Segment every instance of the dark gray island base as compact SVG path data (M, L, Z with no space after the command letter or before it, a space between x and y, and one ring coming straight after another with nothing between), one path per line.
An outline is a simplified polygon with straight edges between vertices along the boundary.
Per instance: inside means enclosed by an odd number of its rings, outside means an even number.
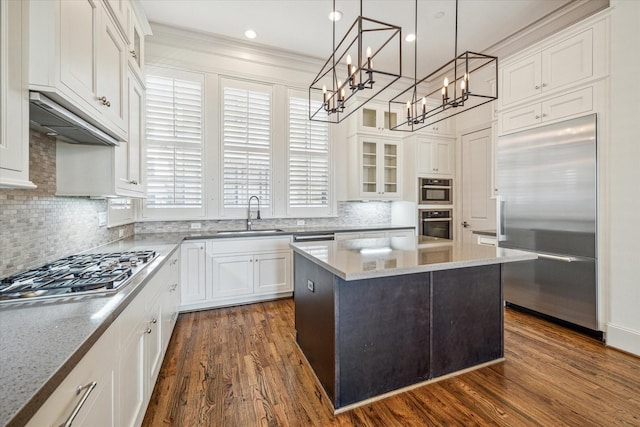
M457 244L441 245L412 245L402 242L380 239L376 242L360 240L301 245L294 243L295 322L297 343L333 405L335 414L371 401L440 378L503 360L503 307L501 277L502 263L524 260L522 253L492 248ZM374 251L377 244L389 249L382 255L364 255L363 246ZM443 251L449 254L443 259Z

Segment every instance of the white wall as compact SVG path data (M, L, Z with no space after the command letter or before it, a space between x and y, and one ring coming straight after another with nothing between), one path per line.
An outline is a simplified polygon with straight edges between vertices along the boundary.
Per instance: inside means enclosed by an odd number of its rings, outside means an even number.
M607 230L609 252L605 254L608 258L609 318L607 328L607 343L611 346L640 355L640 227L638 223L640 208L640 82L638 77L640 68L640 2L629 0L612 0L611 37L610 134L608 152L607 171L605 176L609 205Z

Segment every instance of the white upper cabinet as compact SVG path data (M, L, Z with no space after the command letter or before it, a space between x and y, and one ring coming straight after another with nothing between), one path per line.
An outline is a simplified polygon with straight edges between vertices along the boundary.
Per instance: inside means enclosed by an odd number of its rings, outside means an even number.
M398 125L403 120L400 110L395 108L390 111L387 103L381 103L373 101L369 101L349 118L349 123L350 135L359 132L382 134L388 134L392 132L390 129Z
M128 130L129 138L128 142L121 142L119 146L115 148L116 153L115 176L115 192L119 195L134 197L142 197L144 193L144 187L141 179L142 161L142 141L144 129L144 116L145 92L140 81L131 71L128 77L128 84L129 90L128 99L129 123Z
M525 101L534 96L580 82L593 76L593 29L590 28L550 46L523 59L509 63L502 68L501 77L501 105L505 107L520 101Z
M127 42L100 0L52 0L30 2L30 71L29 84L31 89L47 93L52 98L69 107L77 114L85 117L106 131L122 140L127 140L127 101L126 69L128 50Z
M350 138L349 145L349 158L350 164L349 175L348 196L349 200L393 200L401 198L401 147L399 141L392 139L382 139L378 137L356 136Z
M419 138L417 142L417 154L416 158L417 164L416 168L418 176L422 177L441 176L452 176L454 171L454 141L446 139L430 138Z
M0 188L35 188L34 184L29 180L29 146L27 86L28 57L27 52L28 20L28 2L2 1L0 5Z

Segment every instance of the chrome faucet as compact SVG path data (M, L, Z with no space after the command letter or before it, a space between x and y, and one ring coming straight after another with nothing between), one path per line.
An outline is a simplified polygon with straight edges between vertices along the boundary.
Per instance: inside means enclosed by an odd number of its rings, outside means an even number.
M247 229L248 231L252 230L251 211L251 200L255 198L258 204L258 206L256 218L257 220L261 219L260 214L260 201L258 197L254 195L249 198L248 205L247 225Z

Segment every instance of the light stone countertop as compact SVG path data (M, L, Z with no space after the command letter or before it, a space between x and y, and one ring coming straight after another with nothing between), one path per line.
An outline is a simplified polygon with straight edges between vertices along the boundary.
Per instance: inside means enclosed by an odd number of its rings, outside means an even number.
M381 239L359 239L335 241L305 242L291 243L291 248L297 253L321 266L346 281L411 274L416 273L531 260L537 259L537 255L527 252L481 245L459 243L446 240L437 240L420 237L394 237Z
M177 249L183 240L199 239L270 236L277 235L308 234L324 232L349 232L410 229L414 227L400 227L381 225L366 226L314 227L288 227L279 232L266 234L230 234L218 235L216 231L204 230L200 232L181 233L141 234L85 251L85 253L93 253L151 249L157 251L158 255L148 266L136 273L128 284L114 292L97 293L83 296L0 303L0 426L23 426L40 407L111 324L141 290L173 251Z

